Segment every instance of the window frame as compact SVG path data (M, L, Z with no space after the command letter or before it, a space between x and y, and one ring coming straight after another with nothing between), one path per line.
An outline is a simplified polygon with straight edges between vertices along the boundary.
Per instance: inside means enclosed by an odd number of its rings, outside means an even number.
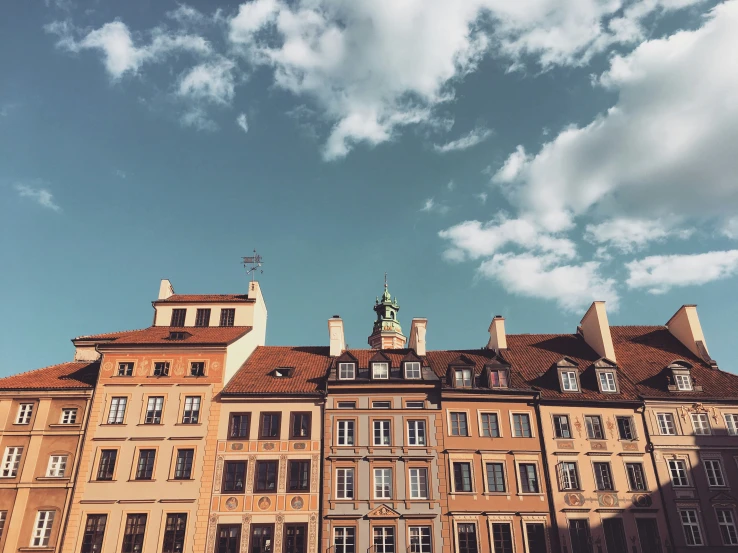
M499 411L492 411L478 410L479 436L485 438L498 438L502 437L502 430L500 422L500 415ZM496 434L492 432L492 425L488 421L485 428L485 417L494 417L494 421L496 429Z
M241 440L245 441L249 440L251 423L251 412L233 412L229 414L228 440ZM245 430L245 434L234 435L235 424L235 420L238 416L239 422L238 427L239 431L244 428L243 421L244 417L246 419Z
M725 472L721 459L713 458L703 458L702 461L703 468L705 472L709 488L724 488L729 487L728 484ZM715 483L712 482L713 476L715 480ZM713 474L711 478L711 470ZM717 470L714 470L716 466Z
M145 396L146 400L146 407L144 411L144 417L143 424L150 425L159 425L163 424L163 415L165 403L165 396L151 395L149 396ZM161 400L159 409L156 409L160 402L157 400ZM153 399L153 409L151 408L152 404Z
M688 508L678 508L680 525L681 525L686 545L690 547L705 546L704 537L701 525L698 509ZM685 514L688 514L689 520L685 520ZM691 540L695 543L690 543ZM688 532L688 527L690 531Z
M617 394L619 390L617 375L614 370L601 370L597 372L597 380L600 392L604 394ZM605 381L603 383L603 376ZM610 376L610 379L606 378ZM607 387L604 385L607 384Z
M474 468L472 460L468 460L452 460L451 465L453 480L452 479L453 484L452 493L460 493L473 494L475 489L474 474ZM468 489L459 489L459 483L465 484L466 475L463 472L463 466L468 467ZM457 466L459 467L457 475ZM464 488L467 486L461 486Z
M79 553L95 553L103 551L104 540L108 517L108 513L90 513L86 516L84 529L82 533L82 545Z
M246 480L248 476L248 461L244 460L225 460L223 467L223 473L221 485L221 491L236 494L245 493L246 487ZM231 467L238 468L242 467L242 470L230 470ZM239 481L239 476L241 477Z
M564 439L569 440L573 439L571 430L571 426L569 416L565 414L552 414L552 423L554 434L554 439ZM565 429L569 436L563 436L563 425L557 425L557 420L562 418L565 422ZM559 431L561 426L561 436Z
M69 454L50 454L45 477L50 478L64 478L66 477Z
M403 363L403 374L405 379L410 380L422 380L422 364L418 361L407 361ZM412 370L414 374L416 367L417 369L417 376L410 376L408 371ZM412 365L412 369L408 368Z
M452 411L448 411L448 435L455 437L468 437L470 436L468 420L469 418L467 411ZM458 417L457 418L456 424L457 430L454 434L454 416ZM462 417L463 419L464 433L461 433L461 429Z
M670 480L672 487L685 488L693 487L689 475L689 469L686 460L681 458L676 459L667 459L667 469L669 472ZM677 472L677 480L681 482L682 480L686 483L676 483L675 482L674 474L675 468ZM676 465L681 465L681 468L672 466L672 462ZM681 471L683 475L678 474Z
M712 435L712 428L710 424L709 417L707 413L690 413L690 418L692 425L693 435L700 436L705 436ZM698 420L701 424L695 424Z
M166 360L159 361L154 361L152 369L152 376L161 378L170 376L171 362Z
M394 495L393 468L386 466L374 466L372 469L372 481L373 489L372 498L375 500L392 500Z
M171 314L170 323L170 327L175 328L181 328L185 327L186 320L187 310L186 308L173 308ZM181 325L179 319L179 318L181 315Z
M540 477L540 469L537 461L516 461L516 465L518 481L518 495L540 495L543 493L543 489ZM522 470L523 466L528 467L533 467L537 491L525 491L523 484L523 475ZM530 486L530 475L526 469L526 482L529 488Z
M211 308L197 308L195 318L194 327L210 327Z
M337 466L335 469L336 482L335 493L335 500L355 500L355 467L351 466ZM343 485L341 485L341 479L343 479Z
M146 532L148 525L148 513L126 513L126 518L123 531L123 540L121 546L121 553L133 553L137 551L144 551ZM130 533L129 530L135 530L135 533ZM138 545L141 549L136 549Z
M738 436L738 413L723 413L723 416L728 435L733 436Z
M2 464L0 467L0 478L6 478L10 479L17 478L21 465L25 451L25 446L6 446L4 452L2 460ZM9 475L4 473L9 472Z
M350 362L338 362L338 380L356 380L356 363ZM346 369L347 373L343 373L344 369ZM348 374L350 370L350 375Z
M311 472L312 468L310 459L289 459L287 465L287 492L309 492L310 488ZM298 485L293 487L293 469L296 465L298 472L297 479ZM306 465L307 469L306 474L303 474L303 470Z
M371 380L389 380L390 376L390 366L389 362L371 362ZM377 372L378 369L382 370L382 366L386 372Z
M453 367L453 387L460 389L470 389L474 387L474 369L470 367ZM466 378L466 373L470 374L469 375L469 379ZM461 374L461 378L459 378L459 374ZM461 385L458 383L461 382Z
M579 374L577 370L570 368L559 369L559 379L562 393L572 393L581 391L579 380ZM574 388L568 387L566 386L570 386L573 384Z
M426 500L430 499L429 494L429 471L428 467L414 466L410 466L408 469L408 496L410 500ZM413 496L414 488L417 489L418 494ZM414 478L413 471L417 471Z
M119 451L117 448L101 448L98 456L97 465L97 470L95 473L95 481L114 481L115 479L117 466L117 459Z
M676 388L677 391L693 391L694 387L693 380L689 372L674 372L673 375Z
M191 396L184 396L182 416L180 420L180 424L185 424L190 425L201 424L200 419L200 414L202 403L202 396L196 395ZM190 406L188 410L188 401L189 399Z
M646 473L643 462L626 462L625 465L626 478L628 483L628 492L643 492L648 491L648 485L646 477ZM640 478L642 487L637 487L637 481L636 486L634 486L634 480L637 480L637 476ZM638 467L638 472L641 474L635 474L635 472L631 470L631 467Z
M18 404L18 408L14 425L30 425L32 422L35 409L35 402L21 402Z
M581 490L581 481L579 477L578 462L571 460L565 460L560 462L559 467L559 485L561 491L577 491Z
M44 509L39 509L36 514L30 540L29 548L48 548L50 544L54 521L57 513L56 510Z
M196 451L194 447L179 447L175 449L173 473L172 474L172 480L183 481L193 480L193 472L195 456ZM188 460L187 456L187 452L192 453ZM181 459L183 460L183 465L179 464ZM182 469L186 469L186 472Z
M333 553L356 553L356 526L352 525L347 526L334 526L332 529L332 535ZM338 546L337 542L339 537L339 533L341 534L340 538L342 543ZM350 538L350 544L348 542Z
M295 440L310 440L312 435L312 412L308 411L295 411L290 413L290 439ZM297 422L299 416L302 419L307 418L307 432L305 436L295 434L295 425Z
M392 419L371 419L372 425L372 447L391 447L393 444L393 430ZM378 434L377 433L379 429L379 433L380 443L377 443Z
M188 513L183 513L166 513L164 525L164 531L162 543L162 553L181 553L185 549L184 545L186 540L187 529Z
M128 378L134 376L135 368L135 363L130 361L120 362L119 361L117 370L116 377Z
M637 441L638 439L635 426L635 422L633 417L628 415L620 415L615 417L619 440L622 441ZM621 421L627 421L627 429L630 433L630 437L624 437L623 432L624 428L621 427Z
M278 411L265 411L260 413L259 420L259 430L258 432L259 440L281 440L281 432L282 412ZM270 422L269 427L273 429L276 425L276 435L264 435L265 426L264 421L266 416L276 417L277 422L274 426L274 418Z
M62 408L60 420L59 424L69 425L73 425L80 424L77 421L77 416L79 408L74 407L74 408L71 407L67 408ZM71 413L71 417L66 417L67 413ZM65 417L70 419L72 420L65 420Z
M486 493L491 494L508 494L507 476L506 463L501 459L483 459L485 478ZM501 467L501 478L502 490L497 490L499 489L492 490L490 486L490 466L492 465ZM494 481L498 480L495 476ZM492 474L495 475L494 469Z
M584 415L585 428L588 441L589 440L606 440L605 433L601 415L593 415ZM597 429L594 424L590 424L590 421L597 421ZM599 436L597 436L595 430L599 430Z
M126 424L126 418L129 396L110 396L110 403L108 409L108 415L106 420L108 425L121 425Z
M407 437L407 445L413 447L427 447L428 443L427 436L427 430L426 419L406 419Z
M219 327L231 327L235 326L235 308L221 308L220 312L219 323Z
M512 438L534 438L536 437L532 422L533 418L530 411L510 411L510 421ZM522 434L518 435L515 422L517 417L524 417L527 419L527 423L529 435L524 435L524 426L521 418L520 430Z
M659 431L659 435L677 435L676 419L673 413L669 412L657 412L656 417L657 427ZM668 431L668 424L670 421L672 432L663 432L666 428ZM665 424L662 424L662 420Z
M356 419L336 419L336 445L344 447L354 447L356 443ZM344 432L343 439L344 443L341 443L341 426L344 425ZM348 442L350 437L350 443Z
M594 461L592 465L595 483L595 490L605 492L615 492L615 487L614 478L611 463L608 461ZM606 469L604 472L598 469Z
M254 491L266 494L273 493L277 493L279 486L279 461L275 459L257 459L254 472ZM273 474L273 484L269 479Z
M156 448L146 447L136 449L135 463L133 467L133 476L132 480L137 481L142 481L151 482L155 480L157 457L158 457ZM145 451L146 457L142 457ZM141 465L144 460L145 464Z
M734 510L732 508L715 506L716 518L720 532L723 545L727 546L738 545L738 527L736 524L736 518ZM720 513L727 513L730 517L730 521L725 521L721 520ZM726 537L723 531L724 527L725 527L729 537L729 541L726 541ZM732 528L732 534L731 536L730 528Z

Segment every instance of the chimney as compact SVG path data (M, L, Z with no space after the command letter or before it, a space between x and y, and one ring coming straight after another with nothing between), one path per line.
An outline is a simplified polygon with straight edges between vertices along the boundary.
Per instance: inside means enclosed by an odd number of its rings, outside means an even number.
M693 353L708 363L711 361L697 312L696 305L683 305L671 318L666 324L667 330Z
M172 296L174 292L171 282L167 279L162 279L160 285L158 300L165 300Z
M602 357L606 358L613 362L617 363L604 301L594 301L580 322L579 329L586 343L596 352Z
M335 315L330 319L328 321L330 353L330 357L338 357L346 348L344 334L343 322L339 315Z
M502 349L507 349L505 326L505 319L499 315L495 315L488 329L490 336L489 341L487 345L487 349L499 350Z
M413 349L418 356L426 356L426 342L427 318L413 318L411 324L410 335L408 345L409 348Z

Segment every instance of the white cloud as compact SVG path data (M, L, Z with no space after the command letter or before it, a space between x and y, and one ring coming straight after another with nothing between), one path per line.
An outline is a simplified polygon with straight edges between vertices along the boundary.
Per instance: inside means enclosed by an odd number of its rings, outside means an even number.
M184 97L228 106L232 101L235 94L234 70L235 64L228 59L222 58L217 60L200 64L192 68L181 77L178 88L178 95Z
M437 203L434 198L427 198L424 203L420 210L421 212L432 213L445 214L449 211L449 207L446 205L441 203Z
M485 205L488 197L488 194L485 192L481 192L477 194L475 194L475 198L479 200L482 205Z
M209 117L204 109L195 106L187 109L180 118L181 124L186 127L190 127L200 131L212 132L218 130L218 125L211 119Z
M690 255L674 255L652 256L630 262L625 265L629 272L629 276L626 282L629 287L635 289L645 288L649 292L655 294L665 293L674 287L693 285L700 285L717 280L727 278L738 274L738 250L729 250Z
M54 203L53 199L53 195L47 188L36 188L26 184L20 183L13 185L20 197L29 198L44 207L57 212L61 211L61 207Z
M237 116L236 121L237 125L242 129L244 133L247 133L249 129L248 124L247 117L245 113L242 113Z
M439 153L446 153L454 151L464 150L470 148L479 144L492 135L492 131L490 129L482 128L475 128L463 137L457 139L444 144L434 144L434 150Z
M452 191L455 189L456 185L454 181L452 180L450 180L447 184L446 186L448 191Z
M596 224L587 225L584 238L594 244L604 244L613 247L623 253L629 253L645 248L650 242L661 242L670 237L687 238L692 234L692 229L676 230L674 224L680 222L675 218L671 221L660 219L643 219L624 217L619 217Z
M738 239L738 216L727 219L724 224L721 230L722 234L732 239Z
M114 172L115 176L119 177L117 178L125 179L128 177L127 176L126 172L120 169L115 169Z

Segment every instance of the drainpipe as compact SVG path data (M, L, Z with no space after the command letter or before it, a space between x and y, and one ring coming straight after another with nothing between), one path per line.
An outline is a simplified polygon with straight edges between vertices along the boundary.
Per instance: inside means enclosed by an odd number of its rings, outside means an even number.
M559 532L555 507L553 497L553 488L550 480L550 476L548 460L543 434L542 419L540 409L540 392L534 396L534 406L536 415L537 423L543 470L545 477L545 483L547 487L547 497L549 505L549 511L551 515L552 532L552 546L555 551L561 551L561 546L559 536Z

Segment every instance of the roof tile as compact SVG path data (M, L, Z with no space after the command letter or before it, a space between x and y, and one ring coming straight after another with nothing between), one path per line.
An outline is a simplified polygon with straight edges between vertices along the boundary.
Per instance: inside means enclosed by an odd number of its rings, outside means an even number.
M67 362L10 376L0 379L0 390L23 390L88 389L92 389L96 382L99 370L99 362Z

